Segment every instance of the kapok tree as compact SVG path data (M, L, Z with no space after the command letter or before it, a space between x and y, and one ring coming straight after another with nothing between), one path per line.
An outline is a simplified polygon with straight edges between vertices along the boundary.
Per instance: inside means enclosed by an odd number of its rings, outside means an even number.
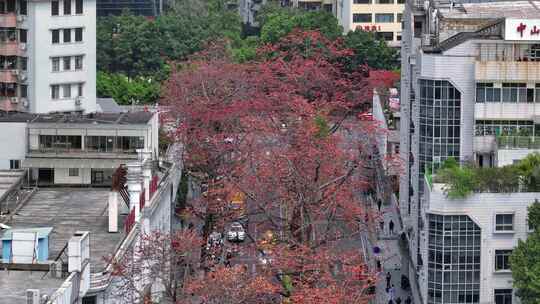
M246 64L233 64L225 58L206 60L193 60L173 72L166 89L166 99L174 110L173 114L180 124L175 137L186 145L187 164L194 170L203 170L209 178L210 184L220 184L209 189L210 195L197 202L207 205L217 218L227 222L227 213L219 213L228 207L226 192L239 191L245 195L251 225L257 226L257 231L272 230L279 236L277 243L271 249L273 262L260 273L281 283L281 289L277 294L295 303L317 303L323 298L331 298L334 303L367 303L367 289L375 280L358 253L358 236L366 226L367 211L360 192L371 183L363 167L368 145L372 144L378 129L376 122L359 121L354 114L370 103L373 87L370 83L368 67L361 67L351 71L341 62L353 53L343 47L341 40L329 41L319 33L295 31L277 43L260 49L261 62ZM257 250L261 250L257 235L251 235Z

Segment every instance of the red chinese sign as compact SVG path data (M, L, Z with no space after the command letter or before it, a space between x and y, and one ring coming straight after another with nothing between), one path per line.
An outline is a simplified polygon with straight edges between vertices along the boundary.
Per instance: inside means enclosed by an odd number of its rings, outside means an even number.
M523 23L521 23L517 26L516 30L520 33L521 37L523 37L525 30L526 32L527 26L527 25ZM540 35L540 28L538 28L535 24L530 31L530 35Z
M355 28L365 31L381 31L381 26L379 25L365 25L363 26L359 25Z

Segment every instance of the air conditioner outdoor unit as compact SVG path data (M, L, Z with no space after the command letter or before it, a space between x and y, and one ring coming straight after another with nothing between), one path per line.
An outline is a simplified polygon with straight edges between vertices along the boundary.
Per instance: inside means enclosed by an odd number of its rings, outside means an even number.
M24 17L24 16L19 14L16 18L17 22L23 22L25 18Z
M21 98L22 104L26 109L29 105L28 99L26 98Z
M19 102L19 98L17 97L11 97L10 100L12 104L18 104Z
M24 82L25 81L27 80L27 74L25 73L20 73L19 76L19 80Z
M21 43L19 46L20 49L22 50L26 50L27 46L26 47L26 43Z
M78 96L75 100L75 104L76 106L80 106L82 103L82 99L79 97Z
M12 73L14 76L18 76L19 74L19 70L13 70Z

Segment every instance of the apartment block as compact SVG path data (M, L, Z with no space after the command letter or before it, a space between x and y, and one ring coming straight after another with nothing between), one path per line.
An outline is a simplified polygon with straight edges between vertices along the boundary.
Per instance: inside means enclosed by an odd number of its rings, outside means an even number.
M96 0L52 0L46 1L2 0L0 6L0 111L16 111L36 113L71 112L91 113L96 111Z
M390 46L394 46L398 47L400 45L402 28L401 25L403 14L405 0L343 0L340 4L340 9L338 9L338 18L345 32L357 29L361 29L367 31L373 31L378 36L388 42Z
M162 13L164 4L168 1L164 0L97 0L97 15L101 17L113 15L119 15L126 11L136 15L149 16L156 16Z
M400 153L405 166L400 181L400 208L409 239L411 255L417 271L413 276L425 275L424 280L434 283L439 277L430 264L429 256L424 255L426 248L422 246L431 235L429 229L429 212L430 198L424 182L425 172L434 172L445 159L453 158L463 163L474 163L480 167L495 167L514 163L539 149L540 119L539 113L540 105L540 63L537 53L539 43L540 11L535 1L407 1L403 15L401 84L401 104ZM488 285L482 285L477 294L454 298L455 293L448 298L423 289L423 299L418 299L418 303L519 303L515 297L494 296L495 291L482 290ZM450 202L446 202L449 211L441 215L469 217L474 223L476 215L472 210L474 205L460 204L458 208ZM483 201L486 205L484 211L495 210L504 204L506 198L502 197ZM477 225L484 240L490 232L490 224L479 221ZM522 213L529 199L518 206L507 205L507 209ZM488 280L486 272L480 272L482 279ZM506 292L512 289L511 284L505 284ZM470 219L458 218L459 223ZM539 194L530 194L528 199Z

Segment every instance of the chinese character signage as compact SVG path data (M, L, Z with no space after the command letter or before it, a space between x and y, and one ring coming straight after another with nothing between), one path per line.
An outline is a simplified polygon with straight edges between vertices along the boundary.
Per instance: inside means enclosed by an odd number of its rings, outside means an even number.
M540 41L540 19L521 19L507 18L505 21L505 40L512 40L535 41Z
M355 29L359 29L365 31L373 31L373 32L377 31L381 31L381 26L379 25L359 25L355 27L357 28Z

